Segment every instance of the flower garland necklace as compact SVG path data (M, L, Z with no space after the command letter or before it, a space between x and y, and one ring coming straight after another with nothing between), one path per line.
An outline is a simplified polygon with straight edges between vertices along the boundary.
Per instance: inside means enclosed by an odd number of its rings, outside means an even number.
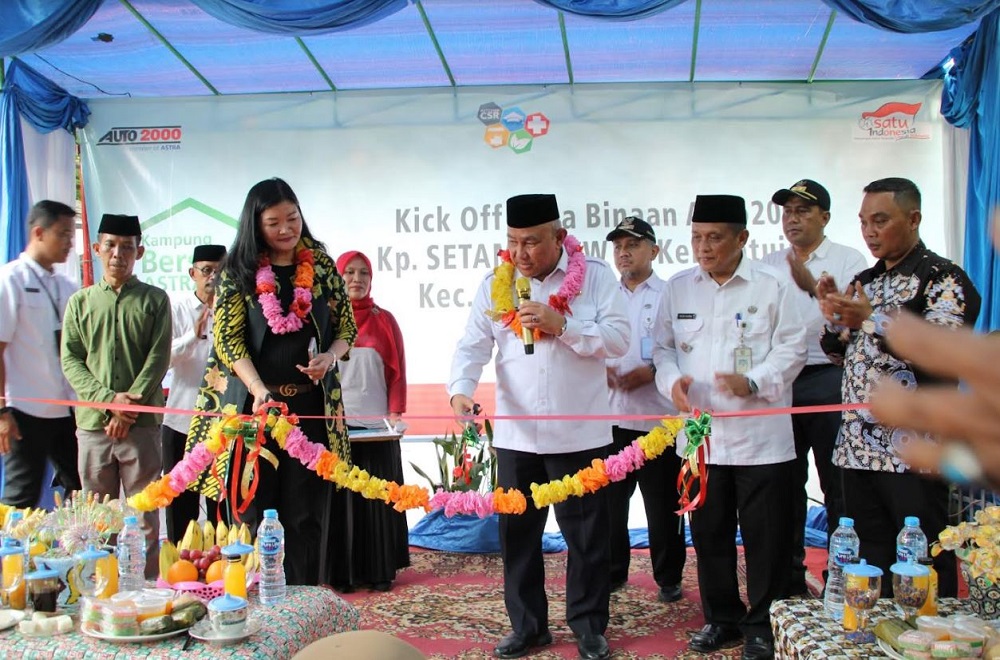
M495 321L500 321L517 335L521 335L521 323L516 311L513 294L515 269L509 250L499 250L498 255L503 262L494 269L494 277L491 288L491 297L492 309L486 312ZM567 235L563 242L568 255L567 273L558 291L549 297L549 305L561 314L572 315L570 304L581 292L586 272L586 260L581 244L573 235ZM542 339L542 333L537 327L534 331L535 339Z
M255 278L258 300L269 327L276 334L286 334L300 330L303 326L304 320L312 309L312 290L315 275L313 254L310 249L302 248L296 251L296 267L293 281L294 291L288 314L282 314L281 303L276 294L277 289L276 278L269 257L263 253L259 260L259 267Z

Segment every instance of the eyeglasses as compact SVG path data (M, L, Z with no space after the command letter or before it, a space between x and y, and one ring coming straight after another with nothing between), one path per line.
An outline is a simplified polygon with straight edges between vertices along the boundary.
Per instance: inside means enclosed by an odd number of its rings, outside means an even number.
M218 268L207 266L199 268L195 268L197 270L207 277L219 272Z

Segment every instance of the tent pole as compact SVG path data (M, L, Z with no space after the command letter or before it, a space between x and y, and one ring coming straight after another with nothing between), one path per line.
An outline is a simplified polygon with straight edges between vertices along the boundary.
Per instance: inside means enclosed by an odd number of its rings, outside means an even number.
M832 10L828 20L827 25L819 46L806 83L812 83L817 69L833 27L837 12L836 10Z
M568 80L570 85L574 85L574 77L570 51L565 23L564 13L559 10L558 16L562 42L568 75Z
M456 82L452 72L438 40L424 8L422 4L421 0L415 0L415 4L419 12L426 29L452 87L456 87Z
M77 179L78 181L78 195L81 207L81 224L84 244L81 256L82 282L83 286L91 286L94 282L92 252L89 248L89 231L87 209L83 181L82 156L79 141L77 141L76 148Z
M696 64L700 26L701 7L702 3L701 0L696 0L692 48L690 69L689 76L689 82L694 82L696 69Z

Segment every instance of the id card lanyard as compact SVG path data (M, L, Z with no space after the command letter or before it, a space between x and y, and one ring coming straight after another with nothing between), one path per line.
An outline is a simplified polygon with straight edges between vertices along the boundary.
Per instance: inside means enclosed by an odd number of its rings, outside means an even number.
M752 352L749 346L746 345L745 340L746 322L742 320L741 314L737 313L735 319L739 333L739 344L734 350L734 371L738 374L746 374L752 369Z

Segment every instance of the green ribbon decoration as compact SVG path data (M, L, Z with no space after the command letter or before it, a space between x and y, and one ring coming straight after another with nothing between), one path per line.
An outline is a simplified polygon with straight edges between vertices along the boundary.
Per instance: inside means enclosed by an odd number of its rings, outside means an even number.
M685 458L690 458L695 455L697 451L702 445L707 437L711 436L711 415L703 411L700 412L696 410L684 423L684 430L687 443L683 452Z

